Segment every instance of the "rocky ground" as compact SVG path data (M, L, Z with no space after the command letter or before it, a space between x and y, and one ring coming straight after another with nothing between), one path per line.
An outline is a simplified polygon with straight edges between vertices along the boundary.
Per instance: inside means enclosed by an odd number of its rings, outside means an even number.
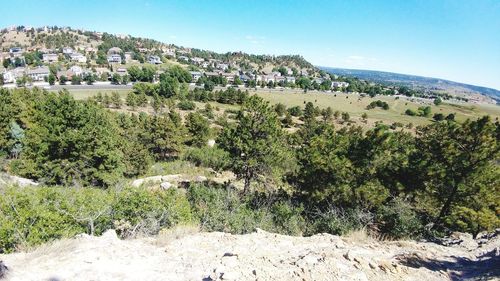
M154 238L119 240L114 231L109 231L100 237L81 235L73 239L59 241L27 253L0 255L6 268L6 280L205 280L403 280L487 280L500 279L500 262L499 257L500 236L494 235L477 240L465 235L460 235L444 242L454 246L445 246L424 242L402 241L378 241L365 237L343 237L321 234L310 237L293 237L274 234L259 230L255 233L244 235L233 235L225 233L199 233L195 231L179 231L166 233Z

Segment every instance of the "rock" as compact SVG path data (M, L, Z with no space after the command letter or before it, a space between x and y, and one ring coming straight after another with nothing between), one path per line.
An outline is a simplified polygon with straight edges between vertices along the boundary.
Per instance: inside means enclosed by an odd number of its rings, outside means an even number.
M10 176L10 181L12 181L14 185L15 184L19 185L20 187L33 186L37 186L40 184L30 179L20 177L16 176Z
M207 177L203 176L196 176L195 179L196 182L204 182L208 180Z
M181 179L181 175L179 174L174 174L170 175L167 175L161 176L161 181L165 181L172 182L180 181Z
M4 261L0 261L0 279L4 278L7 274L8 268L3 262Z
M160 188L163 190L167 190L173 187L173 185L169 182L163 182L160 184Z
M216 143L214 139L211 139L207 141L207 146L210 147L214 147Z
M450 235L450 236L447 241L448 245L446 246L454 246L454 245L462 247L468 250L473 250L477 248L478 248L478 243L474 240L472 235L468 233L455 232Z

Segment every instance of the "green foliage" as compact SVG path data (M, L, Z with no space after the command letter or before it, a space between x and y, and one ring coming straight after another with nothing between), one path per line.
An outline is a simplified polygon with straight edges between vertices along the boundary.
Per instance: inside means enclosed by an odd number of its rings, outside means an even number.
M186 125L191 136L191 144L199 147L207 145L207 143L211 133L210 127L210 123L199 113L195 112L191 113L187 116L187 123Z
M395 239L408 238L416 238L422 235L423 226L421 221L418 216L409 203L398 198L393 201L380 207L377 213L377 219L381 231Z
M232 158L231 169L238 177L244 179L245 183L245 191L249 190L251 181L256 179L262 175L273 175L278 178L291 170L292 162L293 157L287 147L282 145L284 141L284 134L279 120L273 108L261 98L257 96L251 96L246 102L237 117L238 125L225 127L219 139L220 147L229 152Z
M219 148L206 146L199 148L192 148L186 152L185 159L193 163L198 166L201 166L214 169L216 171L222 171L229 168L230 161L230 157L229 153Z
M178 108L182 110L192 110L196 109L196 106L194 102L187 100L181 100L177 105Z
M377 107L379 107L385 110L388 110L389 108L389 107L388 103L384 102L380 100L378 100L370 103L367 107L368 110L373 109Z
M371 213L357 209L343 209L329 204L325 209L318 209L313 212L311 216L311 223L306 234L324 233L328 233L336 235L344 235L352 231L359 230L366 228L369 224L373 222L373 216Z

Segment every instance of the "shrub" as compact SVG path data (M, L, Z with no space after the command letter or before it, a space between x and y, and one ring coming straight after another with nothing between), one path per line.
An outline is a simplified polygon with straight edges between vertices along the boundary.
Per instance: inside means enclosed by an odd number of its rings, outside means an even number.
M207 147L195 148L191 149L185 154L185 159L193 163L198 166L201 166L211 168L217 171L220 171L228 168L230 162L230 158L229 154L225 151L221 149L215 147L211 147L205 146Z
M196 109L196 106L194 102L187 100L183 100L178 103L177 107L182 110L192 110Z
M399 198L398 198L393 201L380 207L377 213L377 221L380 225L380 231L385 234L387 234L393 238L417 238L422 234L423 226L421 221L409 203Z
M372 213L357 209L344 209L330 205L325 210L317 209L311 216L311 225L309 229L309 234L322 233L328 233L336 235L343 235L356 230L363 229L372 222L373 218Z

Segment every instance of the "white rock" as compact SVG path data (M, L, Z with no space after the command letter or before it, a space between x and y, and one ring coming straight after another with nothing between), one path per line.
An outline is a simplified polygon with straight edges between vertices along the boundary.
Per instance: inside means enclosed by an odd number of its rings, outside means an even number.
M211 139L207 141L207 146L212 147L214 147L216 143L214 139Z
M166 190L167 190L173 187L173 185L169 182L162 182L160 185L161 189Z

